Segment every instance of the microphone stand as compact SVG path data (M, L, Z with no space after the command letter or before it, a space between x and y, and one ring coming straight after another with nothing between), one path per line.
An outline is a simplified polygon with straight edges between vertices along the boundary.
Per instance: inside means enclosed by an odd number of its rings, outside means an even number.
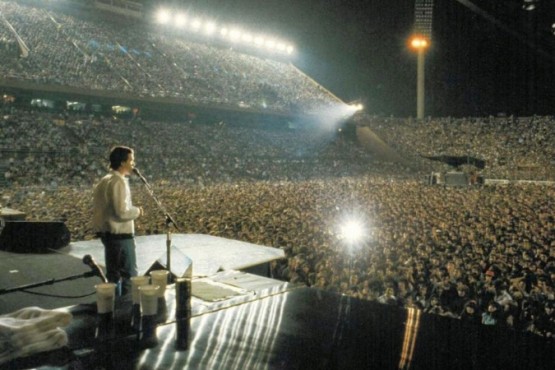
M27 289L48 285L52 285L56 283L71 280L82 278L86 278L90 277L97 276L94 271L90 271L85 273L81 274L74 275L63 278L46 280L41 282L24 285L18 287L5 289L0 289L0 295L19 291L23 291Z
M134 168L133 171L140 179L143 183L147 191L158 207L164 215L165 219L166 231L166 258L167 270L170 272L168 276L169 282L171 283L173 279L171 272L171 231L170 226L173 225L176 230L179 231L179 228L173 217L168 213L166 209L161 202L154 193L153 189L144 177L137 168Z

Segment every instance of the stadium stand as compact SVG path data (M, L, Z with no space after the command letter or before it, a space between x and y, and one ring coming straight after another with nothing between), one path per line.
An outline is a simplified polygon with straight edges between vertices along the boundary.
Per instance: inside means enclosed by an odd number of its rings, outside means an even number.
M91 90L104 90L122 92L139 97L174 97L194 103L258 109L277 112L308 111L338 103L338 99L290 64L239 53L229 48L219 48L185 40L169 33L149 31L142 25L122 27L114 22L103 21L101 16L91 22L91 14L79 14L79 17L10 1L4 1L0 3L3 25L0 31L5 44L12 44L22 39L29 49L28 57L21 58L13 53L3 53L1 57L0 70L6 79L27 81L42 85L59 85Z

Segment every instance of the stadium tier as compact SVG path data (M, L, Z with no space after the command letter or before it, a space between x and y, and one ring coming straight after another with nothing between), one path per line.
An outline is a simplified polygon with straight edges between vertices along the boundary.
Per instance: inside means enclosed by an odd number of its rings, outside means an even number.
M81 93L104 91L122 93L135 97L148 98L171 98L193 104L249 109L283 113L312 111L318 108L340 104L338 99L289 63L240 53L228 46L224 47L187 40L169 31L165 32L146 22L132 22L122 17L104 15L87 8L80 12L75 8L70 14L11 1L0 1L0 48L6 50L0 54L0 71L5 81L31 82L36 86L58 86L81 89Z

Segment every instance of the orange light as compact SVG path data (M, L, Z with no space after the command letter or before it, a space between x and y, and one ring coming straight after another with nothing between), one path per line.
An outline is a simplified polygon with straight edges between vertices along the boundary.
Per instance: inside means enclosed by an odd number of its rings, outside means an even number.
M419 36L414 36L411 40L410 45L415 49L423 49L428 47L429 46L428 41L426 38Z

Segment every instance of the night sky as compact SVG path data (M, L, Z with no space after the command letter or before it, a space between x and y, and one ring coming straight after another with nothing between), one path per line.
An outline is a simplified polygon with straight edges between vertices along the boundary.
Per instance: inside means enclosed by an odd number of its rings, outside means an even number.
M408 47L407 41L414 26L414 0L193 0L184 2L183 6L218 17L219 22L237 21L249 28L279 35L294 42L298 50L294 64L345 101L361 100L370 114L405 116L415 115L416 97L416 56ZM477 0L473 1L505 24L509 32L485 19L456 0L435 0L431 48L426 56L426 114L436 116L479 116L502 113L520 115L555 114L555 50L550 44L555 37L538 26L542 13L542 27L546 27L547 14L552 14L555 23L554 1L543 0L535 11L522 10L523 0Z

